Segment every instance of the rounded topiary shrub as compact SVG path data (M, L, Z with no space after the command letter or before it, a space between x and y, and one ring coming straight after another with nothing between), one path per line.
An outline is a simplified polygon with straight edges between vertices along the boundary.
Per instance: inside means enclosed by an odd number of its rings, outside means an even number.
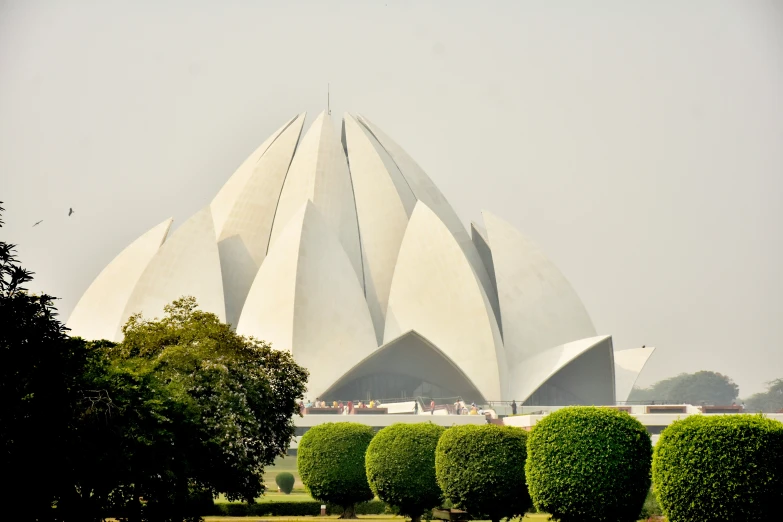
M344 422L322 424L309 429L302 438L298 447L297 465L301 479L306 489L314 499L325 503L341 506L344 510L342 518L355 518L355 504L371 500L374 496L368 485L365 469L365 453L373 437L372 427L360 424Z
M293 474L289 472L281 472L276 475L275 480L276 484L284 494L290 494L293 490L295 482L295 478Z
M528 438L526 470L527 483L532 500L537 509L551 514L554 520L565 522L580 521L635 522L642 510L650 485L650 474L652 447L649 434L641 423L627 413L601 407L567 407L549 414L536 425Z
M525 442L528 434L519 428L488 424L457 426L447 429L438 442L435 458L436 478L445 496L456 507L464 509L475 519L486 518L494 521L523 514L530 508L530 500L525 483Z
M654 489L664 513L671 522L681 522L699 520L718 520L767 521L780 520L783 503L783 423L755 415L693 415L673 423L663 431L656 445L653 461L653 477Z
M435 476L435 452L439 439L445 428L429 423L406 424L398 423L382 429L375 436L369 446L365 459L367 478L372 490L379 499L396 508L400 514L410 517L413 522L418 522L425 511L439 505L442 495Z

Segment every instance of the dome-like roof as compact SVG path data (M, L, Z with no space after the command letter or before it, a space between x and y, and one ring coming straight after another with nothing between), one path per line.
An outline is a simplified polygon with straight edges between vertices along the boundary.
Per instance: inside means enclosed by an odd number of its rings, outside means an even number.
M412 396L462 396L471 400L515 400L529 404L606 404L615 401L615 366L611 336L598 337L586 310L567 280L534 244L501 219L484 212L486 230L473 223L470 235L443 195L410 156L365 117L344 115L341 140L327 115L320 114L303 137L304 113L287 122L245 160L210 203L169 235L171 220L164 221L131 244L102 271L80 299L67 324L75 336L121 340L121 327L130 315L161 316L164 305L184 295L195 296L201 308L234 325L238 332L271 342L275 349L290 350L298 362L310 370L309 396L346 399ZM626 395L641 366L625 364L622 394Z

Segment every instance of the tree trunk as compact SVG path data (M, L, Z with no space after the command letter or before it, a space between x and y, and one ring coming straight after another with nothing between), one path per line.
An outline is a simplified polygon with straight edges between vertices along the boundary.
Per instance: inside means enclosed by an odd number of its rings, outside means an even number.
M421 522L421 515L417 515L415 516L411 516L411 522Z
M346 507L344 507L344 511L340 517L337 518L342 519L357 519L355 505L351 505Z

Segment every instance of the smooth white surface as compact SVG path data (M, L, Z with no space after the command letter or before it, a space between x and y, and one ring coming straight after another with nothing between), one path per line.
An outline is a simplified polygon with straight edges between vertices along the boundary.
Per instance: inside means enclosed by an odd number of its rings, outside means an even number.
M142 274L129 299L120 322L120 328L132 314L141 313L148 319L162 316L164 306L183 296L194 296L201 310L214 313L225 322L225 312L222 280L220 272L220 260L216 243L210 207L206 206L180 226L160 247ZM117 332L117 338L121 338L121 332Z
M252 281L266 254L279 198L287 172L300 136L305 117L302 113L275 139L253 167L252 174L237 197L229 213L224 226L218 238L220 243L220 256L225 298L226 317L229 323L236 325Z
M297 362L309 370L308 396L318 397L342 374L377 349L374 327L352 264L341 245L312 202L307 201L292 218L273 246L254 281L237 328L237 332L269 341L276 349L291 350Z
M653 347L628 349L614 352L616 401L626 402L638 377L648 360L655 350Z
M276 139L297 117L294 117L276 131L253 152L240 166L227 181L213 199L210 205L213 217L216 234L218 238L222 232L226 221L233 207L253 173L256 165L259 160L269 147Z
M389 291L401 242L408 222L408 214L405 201L415 201L411 193L402 198L381 156L363 127L350 115L346 114L343 121L344 143L346 144L359 224L363 259L365 294L376 332L376 337L379 345L383 337Z
M501 337L490 304L479 280L451 232L427 206L419 201L414 210L400 249L390 293L384 338L388 342L410 330L414 330L426 338L447 355L471 380L487 400L497 400L504 396L503 392L505 364Z
M560 345L538 353L511 367L510 372L512 395L514 399L522 402L569 364L578 363L578 358L582 356L591 350L605 348L609 349L605 364L611 367L613 363L611 356L611 336L597 336ZM591 380L595 377L585 372L584 379L586 384L592 384ZM614 393L614 382L598 383L604 387L609 387Z
M366 118L360 115L356 119L368 129L384 149L388 152L416 199L427 205L439 218L451 232L475 271L484 288L497 319L500 320L497 295L487 271L462 221L437 187L415 160L381 130Z
M358 280L363 286L363 279L358 224L351 180L346 158L338 136L329 117L322 111L300 142L287 174L277 207L270 242L271 247L290 219L307 200L312 201L326 222L338 237L354 268Z
M112 260L96 278L82 296L68 320L67 327L71 329L70 335L92 340L103 339L118 341L118 331L122 324L120 324L126 305L143 272L166 238L173 220L169 218L151 229L133 242Z
M596 331L581 301L561 272L540 250L536 245L503 220L486 211L482 213L486 226L498 292L503 329L503 337L510 366L515 366L523 360L556 346L597 335Z

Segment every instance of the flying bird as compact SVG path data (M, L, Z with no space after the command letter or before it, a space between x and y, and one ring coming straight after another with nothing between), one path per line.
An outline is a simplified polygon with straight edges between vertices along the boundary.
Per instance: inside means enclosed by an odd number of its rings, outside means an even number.
M69 208L69 211L68 216L70 217L74 212L72 208Z
M40 220L34 224L33 227L34 227L40 224L43 220Z

